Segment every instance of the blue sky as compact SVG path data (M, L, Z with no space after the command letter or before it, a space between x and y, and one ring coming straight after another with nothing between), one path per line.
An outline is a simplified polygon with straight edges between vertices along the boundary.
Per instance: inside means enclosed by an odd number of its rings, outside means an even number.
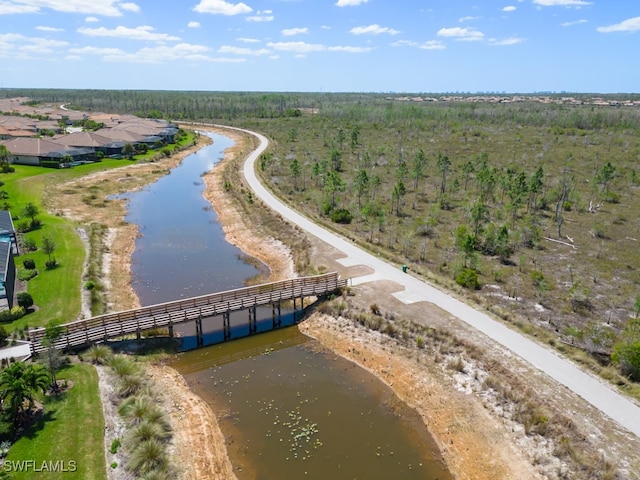
M459 92L498 91L527 93L541 91L597 92L604 93L640 93L640 0L248 0L241 2L218 0L0 0L0 82L3 87L260 91Z

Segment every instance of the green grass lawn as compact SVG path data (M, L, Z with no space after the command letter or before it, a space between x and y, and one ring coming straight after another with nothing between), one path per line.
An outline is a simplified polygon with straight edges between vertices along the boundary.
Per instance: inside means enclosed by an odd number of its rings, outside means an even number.
M73 382L73 386L57 397L46 397L44 415L12 446L6 460L10 462L33 460L37 466L45 461L58 462L69 470L73 470L71 462L75 462L75 471L59 472L12 472L14 480L35 479L51 480L60 479L71 480L106 479L105 460L103 442L104 422L98 388L98 377L94 367L87 364L76 364L59 371L58 379Z

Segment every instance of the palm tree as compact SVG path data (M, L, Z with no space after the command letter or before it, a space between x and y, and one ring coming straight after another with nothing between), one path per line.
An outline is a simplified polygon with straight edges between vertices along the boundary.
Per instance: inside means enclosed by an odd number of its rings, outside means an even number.
M17 426L20 414L30 411L33 407L34 403L34 395L39 391L46 392L49 385L49 376L45 368L39 365L33 364L27 364L23 362L17 362L3 370L0 374L0 402L3 408L8 408L13 420L13 427L14 433Z

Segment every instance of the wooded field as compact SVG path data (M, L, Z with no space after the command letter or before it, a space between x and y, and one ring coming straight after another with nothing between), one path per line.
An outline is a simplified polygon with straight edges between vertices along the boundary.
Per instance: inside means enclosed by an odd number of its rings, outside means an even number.
M407 100L405 95L98 91L4 91L7 96L27 95L38 101L68 103L81 110L130 113L174 120L197 120L245 127L268 135L273 145L260 161L261 174L271 187L303 212L371 249L450 289L454 289L528 332L545 336L547 342L561 349L566 343L579 346L606 365L612 356L625 376L640 378L640 257L640 107L543 103L531 99L514 103L477 102L465 97L455 102L420 102ZM619 100L638 100L639 96L597 96ZM588 100L594 96L574 95L575 100Z

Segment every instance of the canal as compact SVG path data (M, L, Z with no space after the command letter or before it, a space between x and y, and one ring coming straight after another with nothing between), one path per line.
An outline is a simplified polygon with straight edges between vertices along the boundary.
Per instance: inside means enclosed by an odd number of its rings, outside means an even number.
M301 334L296 327L290 327L194 350L192 332L182 331L184 351L172 365L183 375L194 391L210 404L219 417L232 463L239 479L307 478L312 479L450 479L436 446L417 413L398 400L391 389L364 370L324 349L315 341ZM240 250L226 242L215 212L203 197L204 183L201 176L223 158L224 151L233 141L221 135L207 133L214 142L187 158L168 175L143 190L130 195L128 221L138 225L140 233L132 259L133 286L143 306L240 287L266 267L247 260ZM246 320L241 313L232 320L233 338L243 336ZM205 336L207 344L217 341L217 332L212 329Z

